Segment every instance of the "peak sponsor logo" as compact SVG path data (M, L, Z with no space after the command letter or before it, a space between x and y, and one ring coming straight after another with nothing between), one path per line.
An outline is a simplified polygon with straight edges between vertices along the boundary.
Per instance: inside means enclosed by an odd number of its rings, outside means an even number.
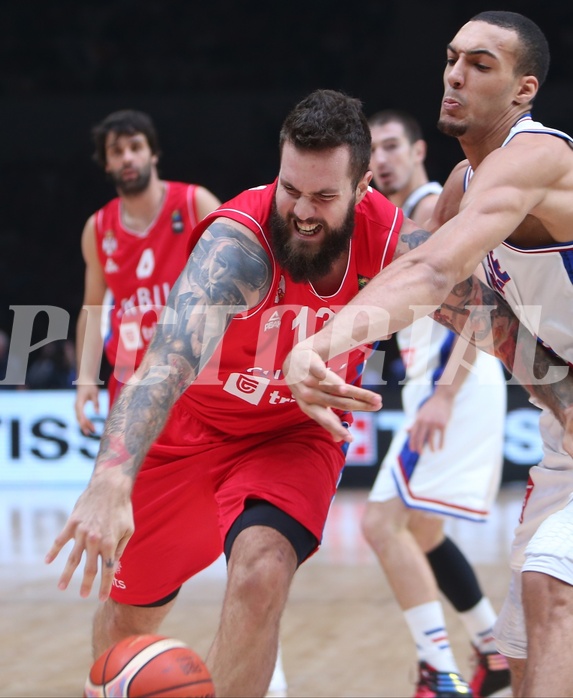
M277 310L271 316L264 326L264 333L272 329L276 329L280 328L281 323L281 319Z
M223 388L227 392L253 405L258 405L260 402L270 381L268 378L241 373L231 373L228 378Z

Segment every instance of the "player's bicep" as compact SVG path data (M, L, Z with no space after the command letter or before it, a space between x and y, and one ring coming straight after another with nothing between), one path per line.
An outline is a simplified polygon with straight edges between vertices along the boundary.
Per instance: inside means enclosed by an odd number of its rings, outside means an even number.
M204 297L205 302L214 305L237 306L237 313L249 309L257 305L264 298L270 287L272 279L272 266L269 256L253 232L245 226L227 218L218 218L205 230L194 247L180 280L179 293L191 292L195 297Z

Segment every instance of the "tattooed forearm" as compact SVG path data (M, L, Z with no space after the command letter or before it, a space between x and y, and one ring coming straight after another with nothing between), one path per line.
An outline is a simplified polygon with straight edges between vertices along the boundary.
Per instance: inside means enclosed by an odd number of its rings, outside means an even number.
M261 245L237 227L218 221L211 225L202 236L171 293L167 307L157 325L153 339L141 365L121 393L107 421L96 468L112 467L120 464L126 473L134 477L150 447L161 431L175 402L193 382L213 355L234 316L257 305L269 291L272 275L271 262Z
M463 336L481 349L498 356L513 375L528 391L535 398L551 409L560 421L564 422L564 410L573 404L573 376L567 364L548 350L520 322L507 302L474 276L457 285L446 300L434 313L434 319Z

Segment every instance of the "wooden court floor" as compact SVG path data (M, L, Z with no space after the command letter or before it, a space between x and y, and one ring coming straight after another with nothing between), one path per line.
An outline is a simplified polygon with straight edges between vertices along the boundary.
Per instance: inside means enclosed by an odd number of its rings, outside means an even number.
M351 696L412 696L416 667L413 644L381 570L360 534L359 521L367 493L362 490L341 490L333 503L321 550L298 570L283 621L281 640L290 696ZM66 593L55 588L61 563L47 567L42 560L77 497L78 491L48 489L36 492L14 490L0 492L0 697L81 696L90 661L89 633L96 599L79 599L77 579ZM512 534L519 516L523 484L503 486L489 522L482 524L453 520L448 522L448 533L461 546L475 566L483 588L497 610L501 605L509 577L507 560ZM217 624L225 581L225 562L221 559L184 586L173 612L161 631L183 640L204 656L210 644ZM461 669L469 676L470 645L459 622L447 604L445 608L451 641Z

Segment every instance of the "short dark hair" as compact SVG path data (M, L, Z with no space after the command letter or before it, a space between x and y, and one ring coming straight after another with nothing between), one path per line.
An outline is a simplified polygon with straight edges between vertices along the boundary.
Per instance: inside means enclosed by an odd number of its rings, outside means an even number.
M371 128L375 126L381 126L395 122L402 124L406 136L411 144L419 140L423 140L423 135L421 127L418 121L409 113L399 109L385 109L377 112L368 118L368 123Z
M550 63L550 52L548 42L544 34L537 24L530 19L519 13L507 11L483 11L472 17L470 21L480 21L505 28L516 32L519 40L519 51L516 62L515 71L516 75L532 75L536 77L541 87L547 76Z
M119 135L132 135L140 132L145 136L153 154L160 155L157 133L153 122L150 116L143 112L135 110L120 110L110 114L92 129L92 137L95 147L93 158L101 167L105 168L106 162L106 140L109 133L113 132Z
M289 142L300 150L322 151L346 145L350 148L350 173L355 186L369 169L371 142L370 128L362 109L361 100L349 96L340 91L321 89L313 92L295 106L285 119L280 132L279 143L281 153L285 142Z

